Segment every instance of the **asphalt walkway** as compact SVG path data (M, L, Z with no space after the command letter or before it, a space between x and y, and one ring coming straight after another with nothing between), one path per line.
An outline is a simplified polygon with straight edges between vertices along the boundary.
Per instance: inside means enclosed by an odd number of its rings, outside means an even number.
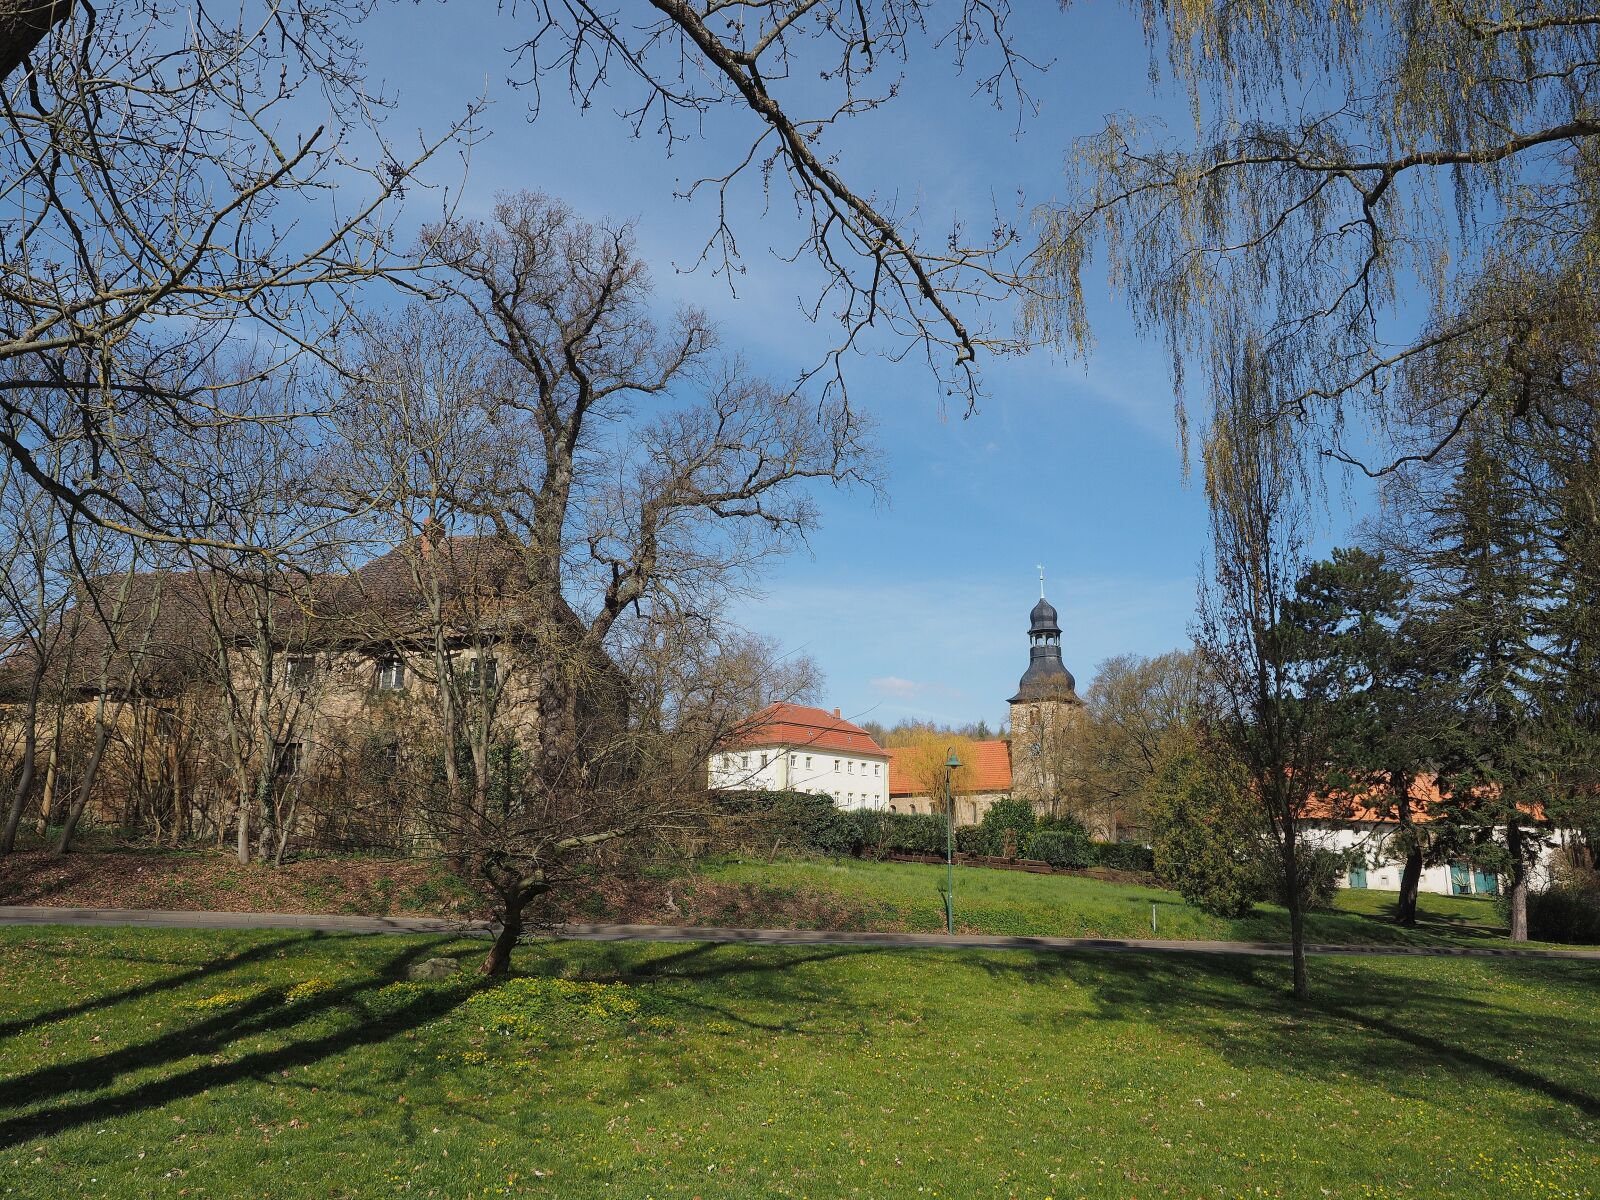
M1074 953L1158 953L1266 956L1287 956L1291 951L1287 943L1078 938L888 932L820 931L610 924L564 924L533 932L529 936L572 940L743 943L770 945L853 945L892 948L1016 950ZM337 933L382 934L435 934L486 937L494 930L488 922L431 918L144 910L37 906L0 906L0 925L122 926L209 929L295 929ZM1488 946L1337 945L1308 945L1307 952L1318 955L1600 959L1600 949L1555 950L1504 945Z

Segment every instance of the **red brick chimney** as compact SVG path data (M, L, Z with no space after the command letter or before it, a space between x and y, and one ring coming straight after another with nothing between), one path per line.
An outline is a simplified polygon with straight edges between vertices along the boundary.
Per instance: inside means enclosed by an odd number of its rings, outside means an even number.
M432 549L444 537L444 529L441 523L431 515L422 522L419 538L419 551L424 559L428 558Z

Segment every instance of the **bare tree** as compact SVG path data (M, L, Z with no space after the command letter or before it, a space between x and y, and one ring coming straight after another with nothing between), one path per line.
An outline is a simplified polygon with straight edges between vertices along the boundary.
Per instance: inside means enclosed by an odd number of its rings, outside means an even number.
M5 560L0 576L0 655L6 699L17 706L21 740L12 793L0 839L0 853L10 853L37 782L41 709L52 697L60 701L58 684L68 666L63 660L72 653L71 624L65 619L70 608L71 580L66 530L57 509L12 463L0 475L0 511L11 534L3 549Z
M1043 745L1052 776L1064 782L1062 800L1111 840L1115 840L1122 825L1145 828L1148 791L1158 771L1178 739L1188 738L1201 715L1201 684L1195 654L1179 650L1148 658L1125 654L1106 660L1096 668L1094 682L1085 694L1082 715Z
M319 354L339 326L347 290L403 264L391 252L387 220L405 185L442 142L432 139L404 152L383 139L380 119L388 100L367 90L354 24L367 6L359 0L254 0L231 9L166 4L122 5L4 0L0 6L0 228L0 449L56 501L84 519L149 539L204 540L190 510L168 491L142 484L159 471L181 479L205 448L206 430L239 418L229 407L229 381L197 369L233 341L273 348L270 356L232 360L261 376L301 353ZM63 446L73 449L67 469L58 469Z
M557 865L600 844L638 834L660 808L662 755L629 699L632 673L615 652L628 626L661 632L631 644L684 647L688 642L667 632L714 617L766 558L791 546L816 520L806 483L871 481L865 427L841 401L808 402L766 383L718 352L715 333L700 313L684 309L664 328L650 316L648 278L626 226L591 225L544 196L521 194L500 201L493 224L443 226L427 234L460 311L434 311L431 321L469 323L495 352L494 387L441 388L475 375L423 362L379 331L354 374L364 380L345 411L365 414L344 441L352 492L374 507L475 523L497 555L513 554L518 570L493 608L516 611L518 668L507 685L525 688L533 711L512 798L498 807L475 796L454 824L471 832L472 858L494 893L506 930L486 968L503 971L527 902L550 887ZM469 465L438 451L440 422L400 419L423 398L456 414L482 436ZM478 622L469 607L457 605L444 624ZM469 790L453 788L455 804L468 805Z
M536 6L515 15L526 34L517 49L524 80L533 90L536 110L551 82L565 86L574 102L586 110L603 90L622 97L622 115L638 133L656 132L670 147L699 133L712 115L727 110L754 120L756 130L723 172L693 181L686 193L714 193L719 215L700 260L732 284L745 271L738 233L729 220L730 194L745 183L769 200L785 184L804 233L786 258L809 257L823 272L823 289L801 302L808 318L839 325L835 347L813 371L842 389L844 357L870 336L886 336L892 357L921 354L947 390L971 404L978 395L977 359L981 352L1006 353L1023 345L1016 331L995 329L982 313L988 303L1032 292L1033 282L1015 215L998 211L930 230L893 195L874 194L842 166L828 139L835 126L891 102L902 86L896 75L913 59L947 54L978 96L996 105L1013 104L1020 119L1034 108L1027 90L1030 76L1042 69L1014 42L1009 0L756 0L731 6L724 0L652 0L611 10L587 3ZM796 96L800 78L809 82L805 101Z
M1303 853L1298 829L1327 753L1318 708L1303 695L1284 623L1285 610L1294 595L1308 529L1304 465L1288 425L1272 419L1271 366L1248 336L1240 333L1227 378L1228 390L1219 396L1205 449L1205 481L1211 512L1213 578L1202 582L1197 648L1217 692L1216 722L1247 777L1277 850L1291 930L1294 996L1309 999L1302 886Z
M240 860L280 861L292 828L288 810L297 802L301 734L314 720L320 695L328 681L327 634L319 589L340 548L341 516L321 506L322 487L314 482L321 457L306 428L276 420L294 383L291 377L230 391L230 405L243 419L218 424L209 431L207 458L190 469L182 494L191 498L193 527L206 541L181 551L186 615L195 628L176 630L172 652L184 654L208 689L221 700L218 714L236 796L236 851ZM250 546L256 553L228 556L217 546Z

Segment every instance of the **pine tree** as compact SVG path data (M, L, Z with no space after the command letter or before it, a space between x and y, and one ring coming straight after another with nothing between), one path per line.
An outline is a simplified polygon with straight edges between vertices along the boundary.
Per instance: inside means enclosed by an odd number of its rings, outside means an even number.
M1327 707L1331 755L1322 783L1325 795L1349 797L1399 826L1383 848L1404 863L1396 912L1397 923L1414 926L1421 873L1433 845L1425 825L1419 823L1412 795L1414 782L1432 765L1431 736L1441 704L1440 676L1425 648L1431 640L1421 635L1425 617L1414 608L1412 582L1381 556L1359 548L1341 549L1305 570L1286 613L1306 695Z
M1471 844L1479 861L1507 877L1512 940L1527 939L1526 904L1529 870L1542 848L1550 752L1537 701L1550 595L1537 536L1537 510L1484 431L1477 431L1466 444L1448 487L1426 504L1424 526L1427 536L1420 563L1425 573L1434 651L1449 661L1456 683L1455 718L1438 739L1443 818Z

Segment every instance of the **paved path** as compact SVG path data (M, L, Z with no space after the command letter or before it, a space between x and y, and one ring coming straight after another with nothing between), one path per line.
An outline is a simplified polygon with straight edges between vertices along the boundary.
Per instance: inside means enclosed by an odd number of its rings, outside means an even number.
M745 943L772 945L850 945L899 948L1031 950L1056 952L1217 954L1259 956L1288 956L1286 943L1076 938L886 932L812 931L640 925L566 924L544 931L551 937L570 940ZM73 908L38 906L0 906L0 925L130 926L211 929L288 929L367 934L445 934L487 937L494 928L487 922L430 918ZM1319 955L1600 959L1600 949L1560 950L1499 946L1308 945L1307 952Z

